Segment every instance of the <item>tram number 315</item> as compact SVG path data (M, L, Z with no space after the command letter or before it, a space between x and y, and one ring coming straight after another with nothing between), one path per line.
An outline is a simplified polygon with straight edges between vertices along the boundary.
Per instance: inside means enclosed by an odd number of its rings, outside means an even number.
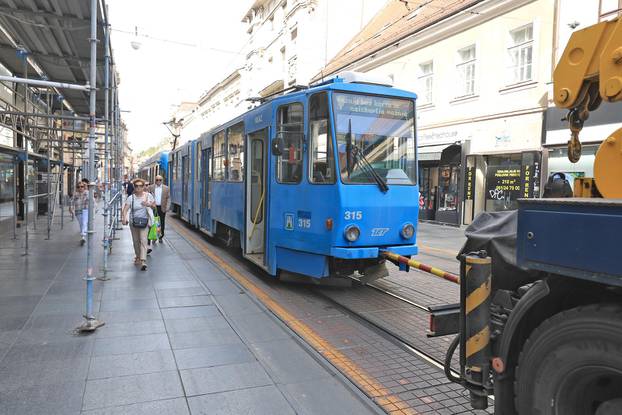
M311 219L307 218L298 218L298 227L300 228L307 229L311 228Z
M363 216L363 212L361 211L345 211L344 214L344 219L347 220L362 220Z

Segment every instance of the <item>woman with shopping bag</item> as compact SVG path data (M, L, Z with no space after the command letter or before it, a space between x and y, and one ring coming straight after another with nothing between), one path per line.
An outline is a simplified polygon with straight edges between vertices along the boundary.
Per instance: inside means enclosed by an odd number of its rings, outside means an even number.
M134 251L135 252L134 263L136 265L140 264L142 272L147 270L146 258L147 256L147 243L148 233L154 222L153 212L151 207L154 202L153 196L145 191L145 182L141 179L136 179L133 181L134 189L134 193L130 196L126 198L122 213L122 222L125 226L129 223L132 236ZM129 212L129 222L128 219L128 210Z

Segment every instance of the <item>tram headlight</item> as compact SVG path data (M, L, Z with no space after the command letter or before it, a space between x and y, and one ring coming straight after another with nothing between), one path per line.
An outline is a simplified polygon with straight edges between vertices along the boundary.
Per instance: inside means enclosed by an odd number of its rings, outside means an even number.
M405 239L411 239L414 235L415 231L414 227L411 223L407 223L403 225L401 232L401 236Z
M352 224L347 226L346 227L344 231L344 238L350 242L354 242L359 239L360 233L360 229L355 225Z

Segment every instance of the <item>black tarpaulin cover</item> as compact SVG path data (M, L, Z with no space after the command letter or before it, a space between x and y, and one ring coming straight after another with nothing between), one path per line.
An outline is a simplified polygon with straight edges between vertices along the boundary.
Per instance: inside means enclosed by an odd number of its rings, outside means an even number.
M538 276L537 272L525 270L517 266L516 257L517 223L518 211L484 212L477 216L464 232L467 240L458 255L458 259L464 254L477 251L485 250L492 259L492 290L501 289L514 290L527 283L534 281Z

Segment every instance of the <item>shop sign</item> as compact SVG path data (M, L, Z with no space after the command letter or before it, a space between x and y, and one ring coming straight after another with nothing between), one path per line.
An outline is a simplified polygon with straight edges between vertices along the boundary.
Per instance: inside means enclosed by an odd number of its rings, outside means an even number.
M473 193L475 185L475 167L466 167L465 175L465 190L464 192L465 196L465 200L473 200Z
M540 187L540 163L537 159L533 164L524 164L521 169L521 193L520 198L528 198L539 197Z
M521 183L521 168L520 164L515 166L489 166L487 170L487 184L486 199L491 200L514 200L521 197L521 192L522 188Z

